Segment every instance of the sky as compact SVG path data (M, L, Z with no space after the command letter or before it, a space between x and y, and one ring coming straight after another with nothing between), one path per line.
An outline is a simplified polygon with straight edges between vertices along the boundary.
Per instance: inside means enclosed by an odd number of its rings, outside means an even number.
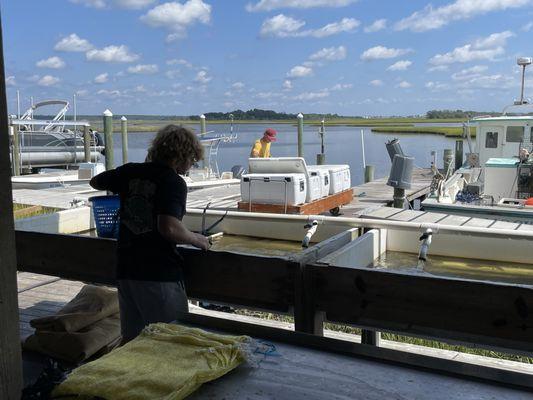
M533 0L446 0L442 1L352 0L85 0L0 0L9 113L17 113L17 89L22 111L29 106L31 96L35 102L48 99L76 100L78 114L101 114L106 108L117 114L196 115L207 112L257 108L294 113L331 113L368 116L418 115L433 109L501 110L520 96L520 68L516 64L516 58L533 56ZM526 96L533 96L533 66L526 73Z

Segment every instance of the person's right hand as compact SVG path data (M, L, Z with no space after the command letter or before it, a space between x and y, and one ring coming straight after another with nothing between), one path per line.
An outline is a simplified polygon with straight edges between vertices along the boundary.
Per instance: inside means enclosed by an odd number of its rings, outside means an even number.
M193 243L194 246L203 250L208 250L210 246L210 244L208 238L203 235L199 234L196 234L196 239L195 243Z

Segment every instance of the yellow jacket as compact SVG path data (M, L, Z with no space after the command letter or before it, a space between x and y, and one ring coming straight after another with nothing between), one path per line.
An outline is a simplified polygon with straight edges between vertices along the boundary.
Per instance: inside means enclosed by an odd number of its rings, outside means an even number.
M267 158L271 157L270 149L271 143L269 142L264 141L261 139L257 139L259 140L256 140L252 148L250 155L251 158Z

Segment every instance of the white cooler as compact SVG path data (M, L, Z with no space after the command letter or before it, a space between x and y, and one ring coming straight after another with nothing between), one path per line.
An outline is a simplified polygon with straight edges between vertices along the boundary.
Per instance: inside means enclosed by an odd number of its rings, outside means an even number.
M241 195L242 201L247 202L266 204L297 205L305 203L307 195L307 182L304 174L296 173L279 174L265 173L254 173L252 174L246 174L241 177Z
M351 180L350 169L349 165L321 165L317 166L312 166L311 169L319 169L328 170L330 177L330 183L329 194L333 194L338 193L351 188Z
M308 203L321 198L322 196L322 186L321 177L317 173L313 174L314 173L309 172L307 176L307 184L308 188L307 192L306 201Z
M251 174L268 174L268 176L273 176L273 174L292 174L294 173L303 174L306 179L307 187L307 193L305 202L309 203L322 197L322 189L319 175L312 176L309 172L304 158L298 157L279 157L277 158L249 158L249 170Z
M318 175L320 179L321 184L320 182L321 192L320 197L326 197L329 195L330 191L330 178L329 171L326 169L315 168L315 166L308 166L308 170L311 176Z

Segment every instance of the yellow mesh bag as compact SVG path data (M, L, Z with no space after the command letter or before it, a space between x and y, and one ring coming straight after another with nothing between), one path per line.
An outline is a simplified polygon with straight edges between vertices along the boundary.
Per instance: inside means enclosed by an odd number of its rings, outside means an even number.
M148 326L137 338L97 360L77 368L52 392L52 398L64 398L72 396L81 399L96 397L112 400L162 399L169 400L183 399L206 382L219 378L243 362L250 338L246 336L228 336L211 333L198 329L172 324L156 323Z

